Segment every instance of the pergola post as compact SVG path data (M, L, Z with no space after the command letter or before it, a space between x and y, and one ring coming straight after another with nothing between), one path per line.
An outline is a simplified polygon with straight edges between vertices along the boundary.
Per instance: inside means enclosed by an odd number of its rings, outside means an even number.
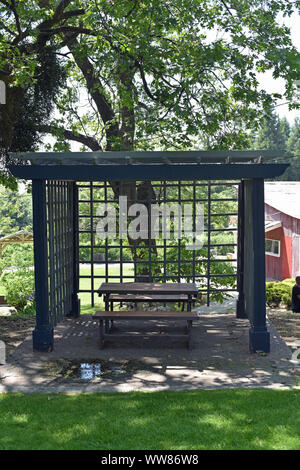
M73 194L73 257L73 282L72 305L72 311L68 316L76 317L80 317L80 299L78 298L79 284L79 238L78 240L79 234L78 207L78 188L75 181L72 188Z
M236 317L243 319L248 317L245 310L244 281L244 244L245 222L244 194L244 181L242 180L239 185L238 200L238 235L237 258L237 281L238 297L236 305Z
M247 182L247 197L245 203L245 210L248 211L248 218L249 226L244 229L249 232L248 242L248 261L249 265L245 264L245 270L249 270L249 276L246 280L249 284L247 288L248 297L246 304L247 315L250 321L251 327L249 331L249 346L251 352L257 352L261 351L266 353L270 352L270 334L266 325L266 311L265 288L265 243L264 220L264 180L261 178L256 178Z
M50 320L48 290L48 262L47 239L47 218L46 195L46 180L32 180L33 216L34 246L35 274L35 289L36 311L36 325L33 334L33 349L39 351L47 352L53 350L53 328Z

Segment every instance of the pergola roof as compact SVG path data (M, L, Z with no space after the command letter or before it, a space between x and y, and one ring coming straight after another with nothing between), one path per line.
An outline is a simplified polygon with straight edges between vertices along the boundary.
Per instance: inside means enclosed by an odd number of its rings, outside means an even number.
M14 154L11 156L25 160L29 160L32 164L37 165L68 164L68 165L89 164L99 165L108 164L133 164L190 164L213 163L260 163L274 159L282 158L282 151L277 152L265 150L235 150L213 151L194 151L126 151L104 152L31 152L19 154Z
M0 238L0 244L8 242L13 242L17 243L20 242L20 243L33 241L33 236L32 232L29 232L22 230L21 231L15 232L4 236Z
M284 163L264 163L276 159L282 159L284 152L279 152L260 150L225 150L223 151L152 151L88 152L41 152L13 154L11 156L29 163L28 165L16 164L9 167L11 171L15 176L26 179L52 179L85 181L102 180L128 180L133 179L164 180L224 179L257 178L273 178L282 174L289 165Z
M33 242L33 233L31 232L27 232L26 230L22 230L17 232L6 235L0 238L0 257L2 253L2 251L7 245L17 243L26 243Z

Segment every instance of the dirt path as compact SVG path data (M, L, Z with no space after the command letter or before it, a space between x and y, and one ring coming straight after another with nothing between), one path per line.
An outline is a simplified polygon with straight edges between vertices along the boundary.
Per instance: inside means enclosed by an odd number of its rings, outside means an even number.
M35 323L35 317L31 316L29 317L23 317L14 315L12 316L0 316L0 340L4 341L6 345L6 351L7 355L9 354L30 335L34 327Z

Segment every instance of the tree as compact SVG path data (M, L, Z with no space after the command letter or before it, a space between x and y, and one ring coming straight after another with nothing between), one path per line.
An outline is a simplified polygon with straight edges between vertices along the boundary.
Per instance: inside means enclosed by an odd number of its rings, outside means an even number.
M293 156L291 161L291 165L286 172L289 180L299 180L300 162L300 119L296 118L292 127L290 133L287 143L287 149L289 154Z
M257 149L265 149L279 151L281 150L285 152L287 143L288 135L289 130L287 122L280 119L278 115L274 112L266 117L257 134L254 140L254 147Z
M60 24L67 28L68 23L82 14L83 10L73 10L65 11L72 0L62 0L58 2L46 2L42 0L30 2L26 2L22 0L1 0L0 5L0 80L5 83L7 96L6 105L0 105L0 171L0 182L16 189L15 181L5 170L5 164L9 160L8 151L23 151L34 150L39 142L42 134L40 126L48 122L54 103L55 97L64 84L65 78L65 71L57 55L59 51L54 37L56 33L50 29Z
M42 63L39 55L50 46L60 58L68 77L68 86L59 92L58 106L62 115L61 119L54 119L50 125L41 124L40 132L48 131L57 136L60 143L56 148L66 148L65 141L75 140L91 150L149 149L160 148L186 148L197 147L200 139L209 138L209 148L240 148L246 137L246 131L259 123L271 104L282 97L259 89L256 73L271 70L275 78L280 76L286 83L285 98L291 102L296 86L295 82L299 77L299 54L292 45L288 28L277 23L277 15L289 16L296 9L297 3L280 0L255 0L251 2L232 0L117 0L72 1L36 0L29 3L21 0L3 0L0 12L2 20L0 24L2 56L0 66L2 77L13 91L9 100L13 103L14 116L18 116L19 96L32 85L38 65ZM87 111L82 113L77 90L87 90Z
M285 0L148 0L66 0L58 2L54 0L38 0L26 3L20 0L3 0L0 12L7 22L1 22L3 59L0 63L0 69L4 69L6 81L14 91L9 99L13 110L10 114L12 131L15 131L15 117L20 115L19 107L24 91L30 87L39 62L37 54L50 45L67 75L67 85L58 91L56 102L60 115L46 123L42 121L38 128L39 133L50 133L56 137L55 150L69 150L71 141L79 142L84 150L103 151L169 149L193 149L203 145L212 149L232 149L243 148L249 140L249 130L256 128L274 103L284 97L259 88L257 73L270 70L275 78L281 77L285 84L284 98L295 107L300 105L292 102L300 72L299 55L291 42L289 29L277 22L278 15L289 16L299 7L298 3ZM150 182L137 185L137 200L149 199L147 195L155 195ZM123 194L130 196L136 188L134 183L123 186ZM111 182L115 197L120 195L120 183ZM84 93L87 106L84 110L79 96Z
M28 194L20 194L2 187L0 190L0 237L13 233L20 230L32 230L32 219L31 196Z

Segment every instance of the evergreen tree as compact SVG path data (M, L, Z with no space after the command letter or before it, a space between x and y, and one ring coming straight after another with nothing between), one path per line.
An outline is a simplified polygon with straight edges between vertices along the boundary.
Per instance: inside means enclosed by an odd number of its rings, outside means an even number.
M300 118L296 118L292 127L290 133L289 137L287 141L287 151L292 157L291 162L290 160L291 165L290 166L285 173L287 177L287 179L292 180L300 180Z
M255 138L254 143L254 147L257 149L274 150L276 151L281 150L285 151L287 139L289 135L288 124L286 120L281 120L276 112L272 112L265 120L263 124L260 128Z

